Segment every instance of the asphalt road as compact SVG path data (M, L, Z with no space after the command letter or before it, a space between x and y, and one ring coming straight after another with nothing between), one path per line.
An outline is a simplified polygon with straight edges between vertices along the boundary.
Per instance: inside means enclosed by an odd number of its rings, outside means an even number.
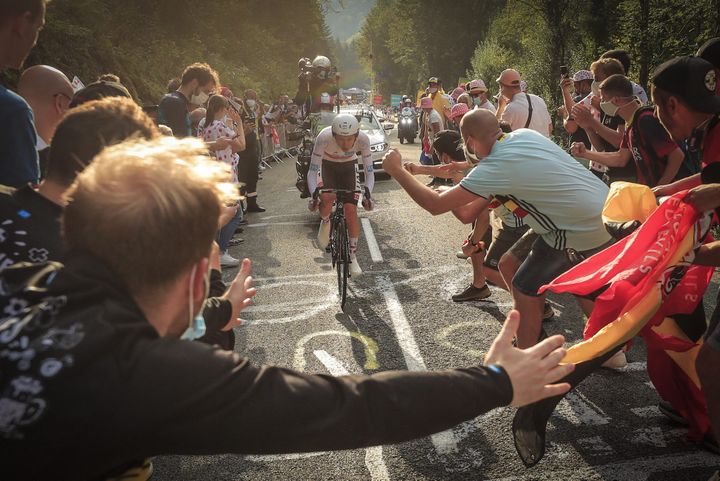
M434 218L416 206L391 178L382 177L375 185L376 211L361 214L364 229L357 256L365 275L352 281L346 311L341 313L336 296L336 282L328 255L315 246L318 218L309 212L293 186L295 177L293 159L266 171L258 189L267 213L251 215L244 233L245 243L230 249L234 256L252 259L258 293L255 305L244 313L245 325L237 329L236 350L256 363L269 363L314 373L373 373L393 369L435 370L479 364L512 304L508 294L496 289L486 302L454 304L449 297L470 282L471 266L454 255L467 229L449 215ZM706 480L720 464L720 459L685 441L685 430L670 424L657 412L658 395L646 376L644 344L639 339L628 354L629 366L621 371L602 370L586 380L559 407L549 424L547 456L535 467L527 470L516 455L510 430L514 409L501 408L439 435L397 445L347 451L278 456L173 456L156 458L154 480L619 480ZM570 297L550 296L557 318L544 326L550 334L561 333L572 343L582 338L583 316ZM399 147L406 158L418 160L419 145L400 145L392 131L393 147ZM717 287L715 283L707 296L713 306ZM379 247L370 252L368 238Z

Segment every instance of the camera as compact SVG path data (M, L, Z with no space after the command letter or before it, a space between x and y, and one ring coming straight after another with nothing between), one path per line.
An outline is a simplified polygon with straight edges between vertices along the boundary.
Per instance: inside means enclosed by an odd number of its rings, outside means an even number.
M560 72L561 78L566 78L570 75L569 74L567 66L563 65L561 66L560 67Z

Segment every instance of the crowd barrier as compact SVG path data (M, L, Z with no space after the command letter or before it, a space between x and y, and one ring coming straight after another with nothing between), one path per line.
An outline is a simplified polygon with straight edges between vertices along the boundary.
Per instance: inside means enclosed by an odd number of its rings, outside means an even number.
M276 123L266 127L265 134L261 136L261 164L267 168L272 168L270 162L280 163L284 163L284 159L296 156L301 142L297 140L293 141L288 141L288 134L299 129L299 126L285 122L280 123Z

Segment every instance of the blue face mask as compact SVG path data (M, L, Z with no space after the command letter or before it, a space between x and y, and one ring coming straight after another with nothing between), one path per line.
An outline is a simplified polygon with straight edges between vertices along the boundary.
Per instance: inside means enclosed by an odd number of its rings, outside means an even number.
M200 338L206 334L206 326L203 315L203 310L209 291L209 271L207 276L204 277L205 293L205 299L197 314L193 318L193 301L194 295L193 282L197 267L197 265L194 265L192 271L190 278L189 295L189 327L184 332L181 337L182 340L193 341Z
M474 105L476 106L480 106L482 102L480 98L479 97L475 97L473 100Z

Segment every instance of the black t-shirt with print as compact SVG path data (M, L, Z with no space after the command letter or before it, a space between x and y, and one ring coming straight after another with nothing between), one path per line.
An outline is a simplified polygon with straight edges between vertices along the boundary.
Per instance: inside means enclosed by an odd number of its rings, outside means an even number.
M105 479L103 475L128 461L159 454L280 453L347 449L399 442L437 432L511 402L513 395L510 379L502 369L494 366L429 372L394 371L341 377L319 376L273 366L256 366L237 354L200 343L159 336L130 295L123 288L116 275L98 259L85 254L70 254L64 267L58 265L14 266L0 273L0 304L5 306L0 322L0 351L7 353L0 357L0 459L4 481L45 479L62 480Z
M0 270L18 262L31 262L36 263L59 259L63 251L63 244L60 234L60 218L62 214L62 207L49 200L27 185L16 190L7 188L0 192Z
M616 181L629 181L634 182L636 178L636 172L634 162L629 162L625 167L610 167L607 172L611 182ZM603 112L602 111L600 121L604 126L616 131L619 125L625 122L620 116L610 116ZM601 144L604 152L615 152L620 149L600 137Z

